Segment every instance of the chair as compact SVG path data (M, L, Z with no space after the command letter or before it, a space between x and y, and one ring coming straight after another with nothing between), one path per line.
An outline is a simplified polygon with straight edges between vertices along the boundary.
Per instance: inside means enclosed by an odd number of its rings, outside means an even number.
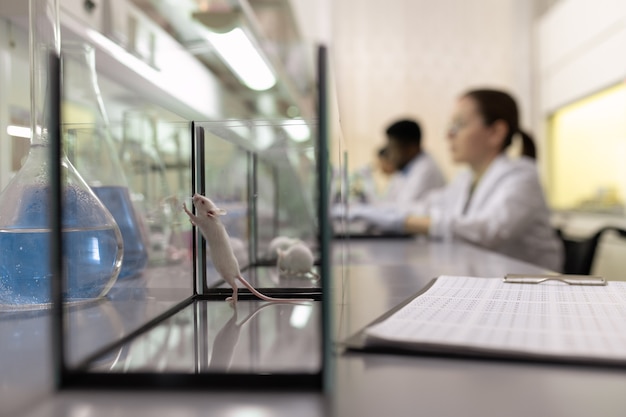
M564 258L563 273L568 274L590 275L600 238L605 232L612 231L617 232L622 238L626 238L626 230L618 227L608 226L599 230L589 238L583 239L566 238L561 230L557 228L557 233L563 242L564 246Z

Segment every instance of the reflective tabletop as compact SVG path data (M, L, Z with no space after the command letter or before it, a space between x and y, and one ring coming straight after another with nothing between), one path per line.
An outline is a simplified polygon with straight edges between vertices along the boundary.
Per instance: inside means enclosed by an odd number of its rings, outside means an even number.
M553 416L622 416L626 406L626 372L611 369L427 356L407 356L344 352L340 342L419 290L436 276L445 274L496 277L509 273L539 273L545 271L535 266L461 243L444 243L418 239L358 239L334 242L333 305L335 351L331 385L327 393L313 392L205 391L71 391L53 392L48 350L48 336L43 329L25 325L30 320L42 322L46 315L35 318L0 318L0 332L3 341L0 380L0 415L49 416L157 416L161 415L264 416L379 416L383 415L500 416L548 415ZM214 304L205 358L206 366L228 367L276 365L277 357L284 364L306 370L316 366L316 357L304 343L293 346L290 356L276 355L277 347L292 340L294 332L306 332L308 327L297 328L290 325L296 307L287 305L267 306L263 302L242 304L236 313L224 304ZM189 367L184 358L192 352L174 355L165 347L162 352L145 352L134 360L126 360L131 349L121 353L114 367L139 367L156 362L172 367ZM168 331L178 340L185 337L185 315L190 318L189 311L184 313L151 336L163 342ZM260 346L251 345L251 331L263 321L271 321L276 331L259 339ZM220 347L220 331L224 336Z

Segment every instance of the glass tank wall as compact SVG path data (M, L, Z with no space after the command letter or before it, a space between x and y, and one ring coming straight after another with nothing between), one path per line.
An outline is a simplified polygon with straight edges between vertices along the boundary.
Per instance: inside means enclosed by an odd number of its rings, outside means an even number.
M315 124L302 120L296 124L283 120L257 120L197 123L204 139L204 187L200 191L228 213L220 217L226 228L236 257L241 268L257 267L253 278L260 287L284 287L288 288L315 287L319 285L316 264L319 257L316 204L316 177L315 150L311 136L315 134ZM207 263L207 284L220 283L220 278L212 266L212 262ZM294 140L289 131L294 128L301 130L298 140Z
M184 138L186 144L179 149L176 162L168 168L162 165L151 165L150 169L134 171L127 162L125 168L146 183L160 183L159 187L147 189L139 187L125 187L122 194L104 194L100 191L95 194L116 214L116 222L127 228L132 224L124 222L132 220L134 226L138 226L138 234L130 235L135 240L129 241L129 234L124 237L124 244L131 248L137 247L138 240L146 247L146 261L143 268L136 274L118 280L105 299L69 311L67 325L67 359L69 364L75 365L94 354L100 349L130 334L179 303L189 298L193 292L193 248L192 227L182 211L182 203L192 195L191 164L191 145L190 124L186 122L162 122L161 129L168 134L175 132ZM75 150L87 144L76 143L84 140L93 147L93 136L86 139L79 135L73 138L66 134L64 138L70 159L75 156ZM64 252L88 253L94 249L86 241L82 247L64 247ZM123 139L111 142L109 151L117 155L122 153ZM136 267L136 259L127 256L127 249L122 259L122 269L127 261ZM108 359L99 359L99 365L111 364ZM93 129L83 125L78 131L92 131ZM112 355L111 361L119 360L118 355ZM64 125L64 132L73 131Z
M175 306L190 298L193 293L193 234L191 225L182 211L183 202L192 195L192 142L190 122L151 116L146 112L135 112L137 120L150 120L150 129L141 129L126 120L110 122L103 106L92 60L89 46L68 43L61 51L63 87L60 98L61 120L61 143L68 160L84 178L89 188L111 214L120 230L123 245L120 275L105 297L67 311L65 349L65 361L72 368L96 355L98 366L111 367L121 359L121 351L111 345L139 330ZM87 238L71 246L64 240L63 255L94 260L105 253L95 239ZM110 353L98 357L102 348ZM68 215L68 206L63 206L64 217ZM63 272L67 275L72 272L66 268Z
M320 386L323 352L321 286L319 265L320 251L317 211L318 192L315 135L316 123L301 121L296 126L303 131L296 141L290 136L284 120L175 123L149 123L143 115L133 115L134 128L127 122L123 129L128 137L116 144L115 152L120 153L125 164L131 166L129 182L141 196L137 210L142 215L150 248L148 266L138 277L117 282L104 302L68 313L65 353L75 378L100 378L96 384L104 384L112 378L137 378L138 385L155 383L146 374L176 374L178 378L205 376L201 383L221 385L220 378L244 378L242 384L253 385L269 375L276 377L270 384L283 384L289 379L294 386ZM259 299L238 280L238 303L229 302L235 280L224 275L223 263L228 263L229 252L233 255L240 276L263 294L277 299L272 302ZM211 246L204 238L217 223L223 225L225 233L221 246ZM171 146L160 139L158 148L144 139L155 134L154 128L173 141ZM154 248L163 237L179 255L172 258L172 249L162 253ZM197 193L210 199L210 211L200 206ZM195 234L183 206L193 212ZM169 146L178 152L164 154L160 148ZM141 152L137 143L133 143L134 151L129 151L129 142L144 142Z
M49 332L49 318L56 312L48 305L37 311L4 311L0 326L13 338L4 345L3 352L24 354L48 374L59 363L44 361L56 339L61 335L65 386L92 377L112 387L118 383L102 375L121 376L162 373L220 374L231 373L259 376L269 374L319 376L322 366L320 251L318 240L316 133L313 105L315 90L307 56L310 49L292 39L277 59L269 57L278 74L276 85L268 92L251 92L225 72L214 74L216 56L187 51L185 42L141 18L141 11L130 7L117 10L122 17L136 18L137 28L148 29L155 40L152 59L146 60L110 32L100 33L80 19L81 13L62 0L61 47L77 41L95 48L96 66L80 74L96 73L101 95L85 105L74 82L65 82L59 106L62 110L61 140L67 159L84 177L87 189L102 202L115 199L117 205L103 204L121 230L125 219L134 225L133 240L144 243L142 258L125 278L118 277L107 292L79 304L64 294L62 329ZM243 276L262 292L275 297L302 297L299 303L266 303L241 289L236 310L223 300L233 291L216 269L182 207L192 208L192 197L196 192L209 196L227 213L219 218L226 225L230 243ZM10 33L16 47L9 54L13 75L27 74L28 28L16 23ZM0 172L2 185L20 169L28 151L28 138L12 137L12 146L3 147L3 155L11 155L11 169ZM72 247L66 244L62 255L92 261L105 254L97 239L88 238ZM278 269L278 248L284 251L296 243L305 246L304 271L288 262ZM10 97L11 123L28 131L28 105ZM106 171L120 174L126 182L110 184L125 189L112 197L98 189L108 184L99 175ZM206 138L201 154L194 148L192 119ZM122 267L130 262L128 239L122 239ZM109 125L93 112L93 105L106 107ZM12 380L21 372L16 365L0 382ZM189 26L196 34L206 31L199 22ZM55 375L47 380L47 389L60 379ZM192 164L203 161L201 176ZM114 216L115 207L122 208L123 215ZM67 65L65 75L76 70ZM13 22L1 20L3 28ZM288 71L280 67L289 61ZM198 269L199 259L207 261ZM7 89L0 96L6 100Z

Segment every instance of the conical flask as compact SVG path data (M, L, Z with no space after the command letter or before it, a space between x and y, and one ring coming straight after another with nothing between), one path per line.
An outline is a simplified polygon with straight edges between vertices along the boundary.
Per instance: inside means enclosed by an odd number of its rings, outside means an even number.
M139 214L132 204L128 186L111 133L111 129L98 84L95 66L95 54L92 46L79 42L63 42L61 49L65 97L63 105L63 131L68 143L68 156L90 187L112 214L121 231L124 244L124 258L119 276L120 279L136 276L146 267L148 254Z
M0 194L0 307L17 307L36 308L50 305L52 272L50 266L50 224L49 217L51 193L49 157L50 153L47 134L49 120L45 97L48 86L48 53L59 53L59 37L58 4L56 0L30 0L29 8L31 87L31 144L28 156L23 166ZM121 233L109 211L105 208L68 160L64 156L61 161L62 188L63 198L62 232L64 244L63 261L65 267L63 299L69 302L93 299L105 295L115 282L120 271L123 252Z

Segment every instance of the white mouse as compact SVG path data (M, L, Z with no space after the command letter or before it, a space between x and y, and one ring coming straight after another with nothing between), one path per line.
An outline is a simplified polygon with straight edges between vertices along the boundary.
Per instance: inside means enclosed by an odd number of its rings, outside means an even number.
M237 259L239 265L248 265L248 258L249 258L247 249L245 246L244 242L240 239L232 237L229 237L231 246L236 259ZM207 248L207 252L208 256L212 258L210 252L210 248Z
M313 271L314 257L312 252L304 243L297 243L284 250L278 248L278 255L277 266L281 274L294 275L311 275L314 277L319 278L319 276Z
M245 244L243 240L238 238L230 237L230 242L233 249L234 254L240 266L241 265L249 265L249 256L248 251Z
M256 296L266 301L291 302L295 302L312 301L305 299L285 299L269 297L259 292L246 280L241 275L237 259L234 254L229 237L224 226L218 217L226 214L226 211L217 207L209 198L195 193L192 200L198 214L199 215L195 215L187 209L186 204L183 204L183 209L189 217L191 223L198 228L208 243L211 258L216 269L225 282L233 288L233 296L225 299L235 305L238 299L237 290L238 292L237 279Z

